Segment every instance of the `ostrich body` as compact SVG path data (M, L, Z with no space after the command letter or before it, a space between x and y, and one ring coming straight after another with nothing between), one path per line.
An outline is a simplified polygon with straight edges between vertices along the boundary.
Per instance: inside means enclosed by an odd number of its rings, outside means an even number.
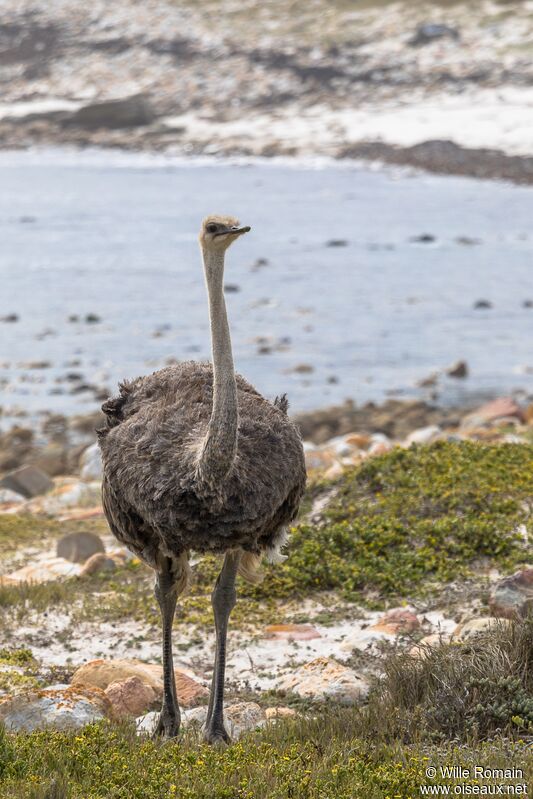
M287 525L295 518L305 484L305 468L301 438L287 415L287 399L265 400L244 378L235 374L223 289L225 251L234 240L249 230L230 217L207 217L202 226L200 237L209 302L213 364L188 361L121 384L119 396L102 405L108 425L98 432L103 461L103 507L114 536L156 571L155 593L162 612L164 688L163 704L156 733L172 738L179 730L180 714L175 691L171 634L177 598L189 580L188 551L224 553L224 562L212 594L216 633L216 654L205 735L208 742L229 741L223 720L223 700L227 625L235 600L235 580L238 573L254 582L262 554L275 559L285 539Z

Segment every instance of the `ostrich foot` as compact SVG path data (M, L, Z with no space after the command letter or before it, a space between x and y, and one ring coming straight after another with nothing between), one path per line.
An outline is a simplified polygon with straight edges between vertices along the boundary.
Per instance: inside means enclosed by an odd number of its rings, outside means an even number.
M214 746L225 746L231 744L231 739L223 725L219 726L208 727L204 729L203 734L204 741Z
M164 709L163 709L161 713L156 727L152 735L153 740L159 738L166 740L174 738L178 735L180 727L180 717L175 715Z

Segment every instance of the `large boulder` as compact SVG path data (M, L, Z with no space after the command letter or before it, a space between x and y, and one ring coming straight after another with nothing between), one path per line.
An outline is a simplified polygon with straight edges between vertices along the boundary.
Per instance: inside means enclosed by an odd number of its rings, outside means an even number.
M489 600L489 604L492 614L497 617L517 620L526 617L528 613L533 612L533 566L527 566L508 577L501 579L492 590Z
M330 658L320 657L307 663L279 679L276 688L294 693L302 697L309 698L319 701L330 699L348 705L354 704L366 698L369 686L365 679L359 676L351 669Z
M22 495L27 498L31 498L45 493L54 488L54 484L48 475L35 466L30 465L21 467L6 474L0 481L0 488L8 489Z
M90 723L112 716L112 705L102 690L83 687L65 688L34 691L7 697L0 701L0 720L9 732L29 732L43 728L52 728L59 731L80 729Z
M87 532L76 532L65 535L57 541L56 552L57 556L74 563L84 563L95 554L100 553L105 553L105 548L103 543L99 536L93 533Z
M64 124L89 130L93 130L101 128L115 129L137 127L151 124L156 116L153 108L144 95L138 94L125 98L87 104L73 113L65 120Z
M148 664L137 660L131 659L106 660L98 659L89 662L78 668L72 678L71 684L93 686L106 690L112 683L124 681L131 677L137 677L144 683L153 689L158 700L163 696L163 667L157 664ZM177 694L180 704L184 707L190 707L196 704L201 699L209 695L207 688L186 673L175 669L175 678Z

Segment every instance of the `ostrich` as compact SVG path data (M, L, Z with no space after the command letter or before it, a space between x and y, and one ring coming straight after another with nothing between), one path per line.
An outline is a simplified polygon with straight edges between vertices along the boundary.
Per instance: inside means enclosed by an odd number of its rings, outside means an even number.
M190 578L189 551L224 553L223 564L211 595L216 633L216 652L204 738L211 743L230 742L223 720L224 683L228 619L236 600L235 584L237 573L253 582L259 580L259 567L263 554L273 562L280 559L288 525L295 517L305 485L305 466L300 435L287 415L288 404L285 395L270 402L262 396L242 377L235 373L223 288L224 256L231 243L250 230L231 217L209 216L203 223L199 236L209 303L213 364L190 361L167 367L149 375L119 384L119 396L108 400L101 406L106 416L106 428L97 431L103 459L103 508L114 536L156 571L155 594L162 614L163 704L155 734L171 739L180 731L180 713L176 695L172 654L172 628L178 596L186 588Z

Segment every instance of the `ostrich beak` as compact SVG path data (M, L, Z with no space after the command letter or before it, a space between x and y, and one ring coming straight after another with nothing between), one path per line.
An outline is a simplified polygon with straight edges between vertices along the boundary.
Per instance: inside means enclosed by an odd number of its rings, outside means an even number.
M239 236L250 231L252 227L248 226L237 227L239 226L233 226L226 229L215 234L217 237L223 235L230 235Z

